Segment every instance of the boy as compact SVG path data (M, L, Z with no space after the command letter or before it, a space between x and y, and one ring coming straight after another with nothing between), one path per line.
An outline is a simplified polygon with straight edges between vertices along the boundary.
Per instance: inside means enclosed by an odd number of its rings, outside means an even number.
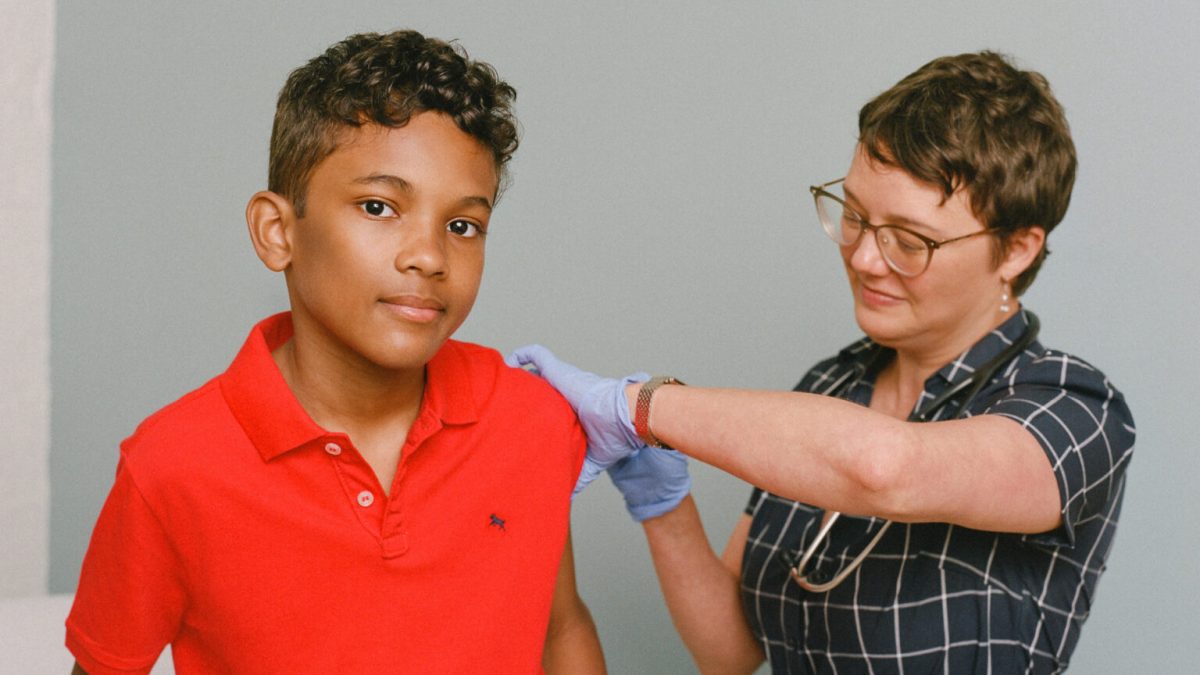
M169 642L177 672L515 672L604 670L595 628L575 589L568 530L569 498L583 459L584 437L567 405L535 377L506 367L493 350L448 339L471 309L481 280L487 224L518 135L510 107L516 92L489 67L444 42L404 31L350 36L291 74L279 97L270 150L269 190L253 195L246 210L251 240L264 265L285 275L291 310L258 323L228 371L147 419L122 446L116 480L93 533L66 633L79 670L91 673L147 672Z

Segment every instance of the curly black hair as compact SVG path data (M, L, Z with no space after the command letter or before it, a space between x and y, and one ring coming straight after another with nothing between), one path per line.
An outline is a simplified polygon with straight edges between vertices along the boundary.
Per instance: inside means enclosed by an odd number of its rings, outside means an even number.
M506 176L505 167L518 145L517 123L511 107L517 92L487 63L470 60L461 46L425 36L413 30L401 30L385 34L361 33L345 38L291 73L279 94L270 146L268 189L291 200L299 217L303 215L307 182L317 164L337 149L341 131L370 123L393 128L404 126L415 113L437 110L450 116L458 126L492 152L502 185Z

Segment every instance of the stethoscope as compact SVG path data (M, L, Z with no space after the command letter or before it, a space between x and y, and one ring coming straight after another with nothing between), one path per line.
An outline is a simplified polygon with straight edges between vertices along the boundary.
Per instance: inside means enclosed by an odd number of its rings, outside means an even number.
M941 393L908 418L912 422L925 422L952 398L962 392L967 391L955 418L961 418L977 394L1006 363L1017 356L1036 340L1040 329L1040 322L1034 314L1026 312L1028 323L1020 338L980 368L969 378ZM813 541L807 546L800 559L790 570L792 578L805 590L813 592L825 592L837 586L858 568L875 547L894 521L886 520L865 548L846 566L827 582L819 583L811 581L804 570L841 515L839 511L830 511Z

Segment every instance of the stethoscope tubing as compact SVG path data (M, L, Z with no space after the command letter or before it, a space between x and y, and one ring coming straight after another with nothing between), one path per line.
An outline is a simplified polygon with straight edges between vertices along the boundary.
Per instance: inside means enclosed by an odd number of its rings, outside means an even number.
M964 389L970 388L955 418L961 418L977 394L1004 364L1016 357L1037 339L1041 324L1033 313L1026 313L1028 325L1020 338L973 374L970 378L942 393L910 417L909 421L925 422L938 409ZM805 569L821 544L827 539L834 524L843 513L831 510L815 537L805 549L800 559L790 570L791 577L802 588L808 591L818 593L832 590L857 570L889 529L893 521L885 520L872 539L860 553L827 582L819 583L810 580Z

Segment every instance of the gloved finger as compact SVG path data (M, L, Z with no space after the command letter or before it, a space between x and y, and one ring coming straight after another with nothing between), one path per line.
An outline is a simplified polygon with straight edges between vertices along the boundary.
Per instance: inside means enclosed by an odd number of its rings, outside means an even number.
M529 344L517 348L505 357L505 363L511 367L520 368L532 364L536 367L535 360L543 354L547 354L553 359L553 354L546 348L539 344Z
M535 344L516 349L513 354L514 360L522 366L532 364L544 379L569 398L576 392L580 393L593 383L599 380L599 376L582 370L557 358L549 349L541 345Z
M586 456L571 497L572 501L587 485L598 477L605 471L606 467Z
M598 375L580 369L573 365L559 359L547 348L539 346L529 352L530 361L538 370L540 375L553 386L569 398L574 393L582 394L601 379Z
M532 362L521 362L516 351L515 351L504 357L505 364L511 368L522 369L535 375L540 375L540 372Z

